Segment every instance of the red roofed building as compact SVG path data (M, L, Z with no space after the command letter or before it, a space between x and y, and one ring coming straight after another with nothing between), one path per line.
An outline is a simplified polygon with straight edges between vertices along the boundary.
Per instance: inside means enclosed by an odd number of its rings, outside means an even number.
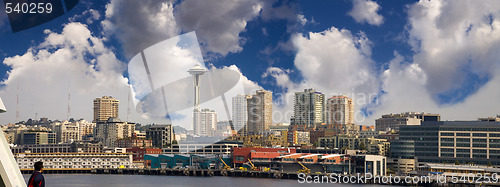
M280 156L285 155L296 153L296 149L282 148L261 148L241 147L234 147L233 150L233 164L239 166L243 164L244 163L248 162L248 160L265 161L269 160L269 161L276 157Z
M133 153L133 161L143 161L144 159L144 155L147 154L162 154L162 149L158 148L151 148L137 147L133 147L131 148L127 148L127 153Z

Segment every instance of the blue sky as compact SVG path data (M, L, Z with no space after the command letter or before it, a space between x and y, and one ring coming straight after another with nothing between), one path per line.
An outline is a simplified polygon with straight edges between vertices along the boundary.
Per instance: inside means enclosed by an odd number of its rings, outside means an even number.
M0 14L0 95L9 111L0 121L2 124L15 122L16 96L21 94L22 102L19 107L21 120L44 116L54 119L65 119L68 101L72 106L71 116L91 120L90 100L101 95L112 95L119 98L122 102L127 100L126 88L130 85L126 65L137 52L155 43L195 30L206 64L219 68L233 65L246 78L244 84L249 87L262 88L273 91L276 98L312 87L330 97L337 94L345 94L357 100L355 108L359 115L358 123L371 125L382 114L412 111L439 113L447 120L470 120L480 117L493 116L500 113L499 82L500 41L498 37L500 18L500 4L496 1L471 2L467 1L382 1L360 0L324 1L263 1L253 0L231 1L149 1L145 2L127 1L95 1L81 0L76 7L62 16L39 26L12 34L5 12ZM292 110L292 103L275 103L274 110L283 113ZM56 53L68 49L73 56ZM127 108L121 108L121 117L126 115ZM285 117L275 122L287 122L289 118ZM113 86L99 79L112 80ZM92 69L83 70L86 62ZM70 89L72 100L66 100ZM55 63L54 58L69 62L60 62ZM72 41L84 41L80 46ZM85 36L84 40L78 40L80 36ZM72 82L69 89L67 82Z

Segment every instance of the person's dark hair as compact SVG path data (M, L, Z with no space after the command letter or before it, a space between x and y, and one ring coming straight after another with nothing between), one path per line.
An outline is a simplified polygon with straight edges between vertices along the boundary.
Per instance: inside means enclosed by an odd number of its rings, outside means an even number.
M34 169L37 171L40 171L43 167L43 162L39 161L40 162L36 162L34 165Z

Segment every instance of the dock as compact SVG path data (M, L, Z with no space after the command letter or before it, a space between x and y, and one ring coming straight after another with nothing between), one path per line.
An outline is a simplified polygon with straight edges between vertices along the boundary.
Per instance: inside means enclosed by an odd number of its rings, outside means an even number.
M139 169L123 168L125 169L102 168L96 169L84 168L82 169L45 169L42 171L46 174L94 174L111 175L115 174L128 175L150 175L173 176L184 176L205 177L220 176L235 177L258 178L287 179L299 180L299 173L295 172L264 171L239 170L209 169ZM387 185L410 186L458 186L462 187L475 186L500 186L500 183L479 184L477 183L455 183L457 184L450 183L440 184L435 182L429 183L420 183L416 184L412 183L406 183L403 181L398 182L390 181ZM320 173L312 173L306 175L313 177L328 178L330 174ZM31 174L34 170L26 169L22 169L21 174ZM373 180L367 180L365 184L376 184L377 182ZM348 177L357 180L357 176L351 175L352 176L342 175L342 177ZM338 183L342 185L342 182Z

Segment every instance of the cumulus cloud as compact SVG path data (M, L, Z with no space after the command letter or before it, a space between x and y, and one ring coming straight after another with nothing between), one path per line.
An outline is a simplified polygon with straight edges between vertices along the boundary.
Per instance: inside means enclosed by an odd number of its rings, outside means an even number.
M106 19L101 23L108 34L116 34L123 43L126 53L130 56L134 55L143 49L160 41L176 36L181 33L195 31L198 35L199 41L206 52L224 56L230 53L235 53L241 51L246 39L239 34L245 31L247 23L257 17L262 9L262 2L254 0L234 1L197 1L187 0L175 3L174 1L146 1L148 2L129 0L125 1L119 0L112 0L106 7Z
M125 1L121 0L112 0L108 5L107 3L105 14L106 18L102 23L105 34L110 35L115 34L120 40L127 55L130 57L138 53L143 49L160 41L179 35L179 30L173 14L174 11L173 2L169 1L139 1L129 0Z
M454 97L460 97L451 100L451 104L457 102L468 96L467 93L462 93L463 90L474 89L478 89L490 79L494 74L499 63L500 43L500 2L492 1L481 3L477 3L466 1L455 1L451 2L443 1L421 1L409 7L409 44L416 53L413 57L413 62L417 64L427 73L429 81L425 88L429 91L435 100L439 101L439 96Z
M408 26L409 43L416 54L405 61L398 53L382 76L384 94L381 97L381 104L370 109L374 114L370 120L375 119L386 113L395 113L408 111L441 113L443 120L473 120L479 117L494 116L498 113L499 94L500 90L496 85L500 85L500 66L498 55L500 51L500 3L495 1L480 3L473 3L466 1L454 1L453 3L445 1L421 1L409 6ZM449 102L440 101L440 96L451 98Z
M288 0L265 0L267 1L263 1L263 3L262 16L261 14L262 19L266 21L280 19L284 19L290 21L295 21L297 18L297 10L298 8L296 3L292 1Z
M121 75L126 66L115 57L113 52L102 43L102 38L93 35L84 24L71 22L64 26L63 30L59 33L48 30L44 31L47 35L42 43L27 50L24 54L3 59L4 64L12 68L8 73L8 78L3 81L4 86L0 89L0 93L9 111L2 116L2 123L14 122L16 117L16 95L19 95L20 120L25 120L36 116L62 120L67 119L68 92L71 93L71 117L79 118L92 119L93 99L105 95L111 95L121 101L120 110L120 117L126 121L127 101L129 91L128 80Z
M371 52L370 43L365 34L361 33L355 36L349 31L344 29L338 29L333 27L325 31L317 33L310 32L308 36L296 35L293 39L293 43L298 50L295 59L294 64L301 72L305 82L317 84L320 87L329 90L335 90L338 92L362 92L364 93L371 92L377 89L375 75L373 68L373 62L370 56Z
M257 17L262 9L262 3L254 0L233 1L229 0L224 1L214 0L199 1L195 0L185 0L176 7L176 19L179 26L185 31L196 31L202 45L205 45L208 51L224 56L228 53L235 53L241 51L244 43L246 40L238 35L244 31L248 21L249 21Z
M25 54L6 58L3 63L13 69L8 72L8 78L2 82L0 94L9 110L0 121L3 124L15 122L16 116L16 95L19 95L20 120L25 120L36 116L62 120L67 119L68 91L71 95L71 117L91 120L93 115L92 110L94 98L109 95L120 100L120 119L143 123L167 123L166 119L153 119L135 112L134 108L139 99L151 92L150 84L144 78L145 72L133 71L142 69L130 67L144 64L130 62L128 74L132 80L127 79L123 75L126 68L125 64L117 59L113 51L104 45L102 37L94 35L83 23L70 22L59 32L45 30L46 37L41 43L27 50ZM194 33L190 33L177 37L159 44L154 48L144 50L145 55L149 61L154 85L157 88L174 81L184 78L191 80L189 75L186 71L195 64L202 62L200 50ZM232 65L228 67L222 67L217 69L232 69L240 75L239 82L232 88L224 92L230 109L231 105L230 98L237 94L245 93L249 94L253 91L261 88L258 84L247 79L236 66ZM176 112L176 116L184 116L173 120L174 124L190 129L192 120L192 107L184 110ZM214 109L219 113L219 119L223 120L227 118L222 100L220 96L202 104L202 107ZM131 110L130 117L127 112L130 105ZM212 66L211 70L218 70Z
M366 23L379 26L379 25L383 24L384 20L382 16L377 12L382 8L375 2L370 0L353 0L353 7L351 11L347 14L354 18L356 22L361 23Z
M405 61L401 55L395 52L395 58L389 62L389 68L382 73L381 77L383 94L380 97L380 101L379 105L367 106L369 112L373 112L372 115L367 117L365 121L371 124L383 114L406 112L410 111L417 112L424 112L441 114L443 120L474 120L480 117L494 116L498 114L498 103L500 103L500 98L496 96L500 93L500 88L495 85L500 85L500 71L496 67L494 75L491 80L482 87L476 92L465 98L463 102L451 104L440 104L433 99L433 95L425 87L433 81L428 79L425 71L417 64Z
M273 67L268 68L262 77L273 77L276 81L276 85L283 88L284 93L279 94L281 98L277 98L277 104L274 108L281 115L286 115L282 119L288 121L293 111L293 94L306 88L313 88L329 97L340 94L346 94L355 99L357 105L355 110L359 111L363 107L368 105L372 101L374 96L378 93L379 85L377 78L377 74L374 70L373 65L373 61L370 56L371 52L371 43L363 32L354 35L348 30L331 27L330 29L317 33L311 32L306 35L297 34L293 36L292 42L297 51L294 63L295 66L303 78L302 82L291 82L289 76L289 70Z

